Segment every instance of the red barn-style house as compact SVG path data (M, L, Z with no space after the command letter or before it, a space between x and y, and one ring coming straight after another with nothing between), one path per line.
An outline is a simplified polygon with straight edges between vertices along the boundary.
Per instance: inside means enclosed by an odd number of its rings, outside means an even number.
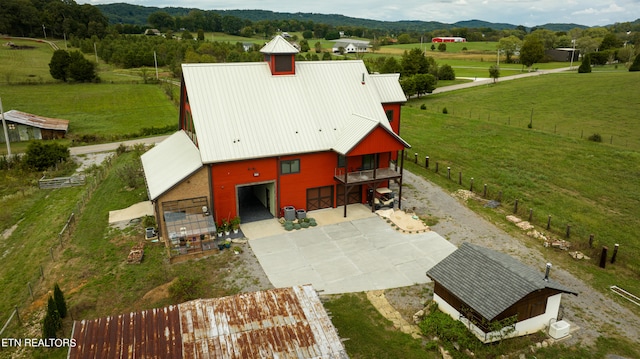
M392 181L402 184L402 152L411 146L399 136L401 106L406 100L398 80L399 74L368 74L363 61L295 61L298 50L279 35L259 50L264 54L265 62L245 63L183 64L180 108L179 131L142 156L149 197L154 203L161 235L194 237L211 232L216 223L240 216L243 222L282 216L284 207L309 210L332 208L352 203L366 203L368 194Z
M447 43L462 42L466 42L466 38L460 37L436 37L432 38L432 43Z

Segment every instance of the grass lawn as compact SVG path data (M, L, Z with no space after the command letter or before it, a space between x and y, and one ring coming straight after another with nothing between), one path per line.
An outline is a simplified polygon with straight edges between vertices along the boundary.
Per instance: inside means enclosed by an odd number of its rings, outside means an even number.
M640 195L637 190L640 158L640 124L632 120L638 110L636 94L630 91L640 79L638 73L615 73L571 74L558 74L500 83L482 88L428 96L422 99L410 101L403 109L401 134L413 147L409 153L419 153L419 159L430 156L430 169L404 162L407 168L450 190L470 189L470 177L474 178L476 193L482 194L482 184L488 184L489 198L496 198L499 190L503 192L501 213L478 206L474 209L497 221L504 221L504 214L512 213L516 199L519 199L519 215L526 220L529 209L533 209L533 222L539 228L545 229L548 215L552 215L552 230L563 239L567 225L571 225L571 242L593 258L590 262L575 262L564 251L556 257L576 273L589 273L585 277L596 288L604 292L611 285L618 285L633 293L640 293L640 284L637 280L640 268L637 258L640 254L640 241L636 236L640 221ZM597 265L602 244L612 249L616 242L622 246L615 264L602 271ZM585 137L598 132L605 139L603 143L588 141ZM587 248L590 233L595 235L594 249ZM452 180L447 179L446 167L451 166ZM533 129L527 129L531 116L533 108ZM458 186L458 172L462 172L463 184ZM434 170L437 161L440 170L437 175ZM444 107L448 108L448 114L441 114ZM532 239L532 245L542 245ZM426 105L426 110L419 109L422 104ZM549 250L548 255L553 256L555 251ZM595 83L599 91L593 91ZM608 143L613 135L613 144Z
M48 64L54 51L47 43L42 42L2 37L0 40L4 45L9 42L25 48L19 49L14 49L9 46L0 46L0 83L4 84L15 83L32 83L55 82L49 72Z
M148 84L68 84L61 83L35 86L23 85L1 86L0 93L5 111L13 109L47 117L66 119L70 121L68 137L75 138L85 135L95 135L109 139L136 133L143 128L160 127L177 124L178 113L177 108L168 98L161 86Z

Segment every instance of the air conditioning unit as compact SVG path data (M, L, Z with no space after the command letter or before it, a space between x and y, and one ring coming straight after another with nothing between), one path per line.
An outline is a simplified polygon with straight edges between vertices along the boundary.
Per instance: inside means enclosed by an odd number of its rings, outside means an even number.
M550 326L549 331L549 335L554 339L559 339L564 337L568 335L570 330L570 324L567 322L562 320L560 321L555 322Z

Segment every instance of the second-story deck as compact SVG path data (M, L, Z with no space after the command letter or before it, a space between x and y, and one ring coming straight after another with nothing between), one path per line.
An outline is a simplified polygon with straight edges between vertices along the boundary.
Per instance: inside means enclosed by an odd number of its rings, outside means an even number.
M344 184L363 184L396 179L401 177L401 173L389 168L381 168L369 170L364 170L348 171L344 168L336 168L334 174L334 178L338 181Z

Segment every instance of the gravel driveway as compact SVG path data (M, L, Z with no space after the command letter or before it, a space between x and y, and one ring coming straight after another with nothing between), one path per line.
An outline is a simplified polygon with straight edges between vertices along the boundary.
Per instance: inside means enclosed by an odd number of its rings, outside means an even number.
M436 216L440 221L431 228L457 246L466 241L504 252L543 272L545 264L548 260L544 258L542 251L553 250L542 247L531 247L531 242L525 243L525 238L515 238L466 207L461 200L421 177L405 170L403 179L404 183L402 204L405 209L415 207L416 214ZM558 264L553 266L551 274L554 280L577 291L579 296L563 295L564 318L581 328L569 339L568 344L576 344L593 345L598 336L613 333L629 338L633 342L640 343L640 318L628 309L620 304L609 295L602 294Z

